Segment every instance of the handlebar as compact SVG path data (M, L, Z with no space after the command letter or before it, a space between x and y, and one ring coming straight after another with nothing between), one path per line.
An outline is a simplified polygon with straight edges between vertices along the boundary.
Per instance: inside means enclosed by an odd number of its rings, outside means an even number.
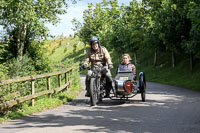
M97 68L100 70L104 68L102 67L106 67L101 64L99 65L92 65L85 68L85 66L80 63L79 66L79 71L87 69L88 70L97 70Z

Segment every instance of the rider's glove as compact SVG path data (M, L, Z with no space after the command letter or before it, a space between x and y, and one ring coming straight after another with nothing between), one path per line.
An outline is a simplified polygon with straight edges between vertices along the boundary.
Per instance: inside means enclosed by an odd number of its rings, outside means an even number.
M108 69L112 69L113 68L113 64L108 64Z
M84 64L83 67L85 70L88 66L88 64Z

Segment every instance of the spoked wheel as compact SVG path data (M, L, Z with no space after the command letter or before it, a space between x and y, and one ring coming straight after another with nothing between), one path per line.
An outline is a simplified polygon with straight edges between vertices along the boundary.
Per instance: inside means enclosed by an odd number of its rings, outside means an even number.
M95 106L98 98L97 86L96 83L95 78L91 78L90 81L90 104L91 106Z
M141 94L142 101L145 102L146 98L146 83L145 76L143 72L140 72L139 77L139 87Z

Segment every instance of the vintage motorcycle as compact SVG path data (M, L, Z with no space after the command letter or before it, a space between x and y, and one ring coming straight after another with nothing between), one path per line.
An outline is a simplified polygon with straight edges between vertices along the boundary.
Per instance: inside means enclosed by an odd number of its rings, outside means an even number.
M93 71L92 72L92 74L90 80L89 92L90 98L90 105L93 106L97 104L95 103L102 101L106 93L106 80L105 75L107 72L107 70L105 66L100 65L98 66L91 66L86 69Z
M117 74L116 75L113 81L113 85L109 98L111 99L115 98L126 99L134 97L135 95L140 93L141 95L142 101L145 102L146 96L145 98L146 92L146 81L144 72L140 72L139 75L139 85L137 88L137 83L133 76L133 72L129 70L125 70L118 68ZM90 95L90 104L91 106L95 106L97 103L102 101L106 94L106 80L105 76L104 76L107 71L108 70L104 67L106 66L98 65L100 66L91 66L86 69L93 71L92 72L92 74L90 80L89 97Z

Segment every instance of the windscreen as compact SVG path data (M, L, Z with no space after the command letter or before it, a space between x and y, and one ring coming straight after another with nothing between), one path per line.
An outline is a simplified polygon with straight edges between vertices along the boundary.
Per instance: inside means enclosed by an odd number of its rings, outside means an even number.
M119 65L118 70L118 72L132 72L132 66L128 65Z

